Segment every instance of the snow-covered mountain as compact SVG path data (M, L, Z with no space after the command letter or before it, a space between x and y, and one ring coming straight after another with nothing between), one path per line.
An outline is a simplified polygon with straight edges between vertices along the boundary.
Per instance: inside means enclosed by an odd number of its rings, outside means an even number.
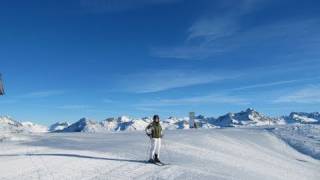
M23 132L24 130L23 124L19 122L12 119L11 117L7 116L1 116L0 119L0 131L3 132L11 132L16 133Z
M302 123L311 122L315 123L319 117L319 113L299 113L299 115L296 113L292 113L286 118L273 118L262 114L251 108L248 108L247 110L236 113L229 113L225 115L221 116L217 118L211 117L205 117L200 115L196 117L195 121L198 128L206 128L229 127L251 126L274 125L279 125L294 122ZM141 119L137 119L126 116L122 116L117 118L108 118L100 122L89 120L84 118L80 120L61 131L62 132L102 132L125 131L144 130L145 127L152 121L151 118L147 117ZM169 117L169 118L162 120L161 123L164 129L189 129L189 117L180 118L174 117ZM295 120L288 121L289 118Z
M108 132L125 131L129 131L144 130L145 128L152 120L151 118L147 117L139 119L126 116L121 116L117 118L108 118L100 122L83 118L76 122L63 129L54 131L57 132ZM182 118L170 117L161 121L161 124L164 129L189 129L189 118ZM203 119L194 119L199 128L210 128L217 127L211 124L203 117ZM52 125L53 126L56 124Z
M229 113L218 118L214 120L210 118L210 122L217 126L224 127L228 127L247 126L255 126L268 125L283 124L284 122L279 119L272 118L264 115L258 112L251 108L249 108L245 111L242 111L238 113Z
M320 122L320 113L318 112L309 113L301 112L293 112L287 117L285 117L287 123L294 123L311 124L319 124Z
M41 125L30 122L24 122L20 123L22 124L25 130L26 131L36 133L41 133L48 132L48 127Z
M22 122L16 121L7 116L0 116L0 132L12 132L16 133L21 132L26 132L30 133L37 132L101 132L130 131L140 130L144 130L147 125L152 121L152 117L134 118L127 116L121 116L117 118L112 117L101 121L97 121L86 118L83 118L74 123L70 124L67 122L58 122L48 127L49 128L29 122ZM211 117L206 117L199 115L195 117L195 122L198 128L234 127L245 126L277 125L294 123L303 124L320 124L320 113L318 112L313 113L293 112L288 116L284 116L280 118L274 118L266 116L249 107L247 110L236 113L228 113L217 118ZM174 117L169 117L169 118L161 120L162 127L165 129L189 129L189 118L187 117L180 118Z
M30 133L37 133L48 132L48 131L47 127L41 125L35 124L31 122L22 122L22 123L15 120L8 116L0 116L0 131L8 133L8 132L13 133L23 133L21 132Z
M58 122L53 124L49 127L49 131L51 132L60 131L68 127L69 126L71 125L67 122Z
M140 130L144 130L145 128L148 124L150 122L149 119L136 119L125 116L122 116L117 118L109 118L101 122L100 123L103 129L111 131L129 131Z
M99 122L85 118L83 118L60 131L61 132L100 132L125 131L144 130L150 121L147 119L136 119L130 118L126 116L122 116L118 118L108 118L100 122Z
M101 125L93 120L92 120L85 118L81 118L80 120L72 124L66 128L60 131L63 132L100 132L101 130Z

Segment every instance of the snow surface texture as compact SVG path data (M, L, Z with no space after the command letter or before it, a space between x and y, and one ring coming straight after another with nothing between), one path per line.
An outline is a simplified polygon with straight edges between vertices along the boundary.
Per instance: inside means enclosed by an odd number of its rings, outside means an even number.
M315 158L320 160L320 125L305 125L301 124L299 125L293 125L278 127L273 130L274 133L290 145L299 151L303 153L311 156Z
M320 113L292 113L288 116L277 118L268 117L251 109L237 113L229 113L218 118L198 116L195 121L200 129L196 130L172 131L167 131L168 147L165 146L161 159L173 163L168 167L159 167L165 171L165 174L143 163L147 156L147 144L142 132L147 124L151 122L150 118L135 119L124 116L117 118L109 118L100 122L83 118L72 124L65 122L56 123L49 127L50 132L86 132L84 133L61 133L46 134L49 128L28 122L18 122L7 116L0 117L0 179L118 179L136 179L254 179L258 178L267 179L315 179L319 177L320 141ZM168 130L183 129L189 129L189 118L179 118L171 117L161 121L163 127ZM3 171L2 168L6 169L6 161L12 162L11 167L19 171L21 176L17 176L13 171ZM126 171L134 170L134 174L128 172L121 178L119 169ZM205 130L205 128L223 128L226 127L242 127L240 128L233 128ZM80 164L83 160L90 161L90 165ZM291 147L307 155L312 157L307 157L295 151ZM275 167L270 160L282 164ZM296 169L304 169L293 173L287 174ZM270 173L261 172L264 167ZM70 162L76 166L63 165ZM111 133L109 132L127 131L123 133ZM61 170L60 165L69 170ZM243 159L249 160L242 165ZM103 160L116 162L101 162ZM180 161L187 163L181 165ZM102 168L106 166L107 172ZM273 152L277 157L272 157ZM15 168L15 163L20 165ZM143 167L138 169L138 164ZM211 157L216 154L219 157ZM55 170L59 168L62 172ZM233 147L234 152L230 152ZM117 171L116 175L112 171Z
M223 129L171 130L166 131L160 160L171 164L163 167L144 163L148 156L149 142L144 133L140 131L116 133L64 133L24 134L26 140L2 142L0 148L0 179L43 179L47 180L56 179L157 179L230 179L261 180L268 179L277 180L281 179L288 180L315 180L320 178L320 161L300 153L279 139L272 133L261 128L227 128Z

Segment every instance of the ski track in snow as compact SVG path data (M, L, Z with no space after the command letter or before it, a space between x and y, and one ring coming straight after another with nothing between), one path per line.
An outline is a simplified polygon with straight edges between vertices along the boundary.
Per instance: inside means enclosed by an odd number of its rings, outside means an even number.
M0 180L30 179L57 180L63 179L70 180L82 179L86 180L101 179L214 179L222 180L241 179L247 180L254 179L262 180L266 179L315 180L320 178L320 161L300 153L268 131L261 129L237 128L221 129L181 130L166 131L163 141L160 159L171 165L159 166L145 163L148 153L146 152L149 148L149 141L142 132L131 132L96 134L82 133L55 133L32 135L20 135L25 137L18 141L5 141L0 143Z

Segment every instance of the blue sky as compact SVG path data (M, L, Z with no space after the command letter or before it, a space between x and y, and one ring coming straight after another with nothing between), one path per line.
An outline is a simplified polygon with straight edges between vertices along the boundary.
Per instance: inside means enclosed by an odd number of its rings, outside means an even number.
M130 0L85 0L53 1L33 0L29 1L19 0L3 0L0 7L0 71L3 75L6 92L5 96L0 97L0 115L9 115L21 121L32 121L43 124L50 124L57 121L75 121L82 117L87 117L99 120L112 116L129 115L138 117L149 116L156 113L162 116L186 116L191 111L208 116L217 116L232 111L238 111L251 107L268 115L276 116L287 114L292 111L319 111L320 103L320 18L320 1L276 0Z

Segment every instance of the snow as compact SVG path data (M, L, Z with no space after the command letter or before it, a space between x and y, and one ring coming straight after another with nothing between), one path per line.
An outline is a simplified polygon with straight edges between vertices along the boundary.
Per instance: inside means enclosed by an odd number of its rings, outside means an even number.
M78 121L72 124L66 128L61 131L66 132L99 132L101 131L101 127L99 123L98 123L93 120L87 119L88 118L83 118Z
M309 125L300 124L296 125L293 125L277 127L273 131L276 135L282 139L290 145L299 151L303 153L311 156L315 158L320 160L320 125Z
M152 122L151 118L145 117L147 118L131 118L127 116L122 116L118 118L108 118L102 121L98 121L92 120L85 118L83 118L76 122L62 129L55 131L58 132L89 132L94 133L126 131L143 131L148 124ZM177 129L189 129L189 122L188 118L182 118L170 117L161 121L161 125L162 125L164 129L168 129L172 130ZM217 128L217 126L209 123L207 119L195 119L195 121L198 125L199 128ZM54 127L60 123L55 123L57 124L51 125Z
M20 132L24 131L23 125L21 123L14 120L11 117L7 116L0 116L0 132Z
M315 124L320 123L320 113L318 112L311 113L299 112L293 112L286 118L289 124L290 123L294 123L311 124Z
M20 124L22 124L25 130L30 132L41 133L48 132L48 128L45 126L40 125L32 123L33 122L23 122Z
M150 117L140 118L134 118L127 116L121 116L117 118L108 118L102 121L98 121L87 118L83 118L71 124L67 122L58 122L48 127L47 127L29 122L22 122L16 121L8 116L0 116L0 131L14 132L21 133L19 132L40 133L49 131L52 132L88 132L93 133L106 132L129 131L144 130L148 123L152 121ZM208 128L231 127L247 127L273 125L296 124L320 124L320 113L316 112L312 113L299 112L292 112L289 116L285 116L278 118L269 117L249 107L247 110L236 113L231 113L231 112L217 118L211 117L205 117L200 115L196 116L195 122L196 122L198 128ZM180 118L174 117L160 120L162 125L165 129L175 130L173 129L189 129L189 118L187 117Z
M249 108L245 111L242 111L238 113L229 113L216 119L210 118L210 122L215 125L217 126L224 127L229 127L248 126L258 126L269 125L282 124L283 122L278 119L268 117L258 112L251 108Z
M44 126L32 123L33 122L21 122L23 123L14 120L14 119L8 116L0 116L0 132L15 133L41 133L48 132L48 128Z
M224 128L226 129L169 130L165 131L160 159L171 164L163 167L143 163L147 158L149 146L149 141L142 131L136 131L105 133L54 133L32 134L18 134L24 136L25 140L0 142L0 179L44 179L48 180L55 179L153 179L229 179L262 180L266 179L315 180L320 178L320 161L297 151L276 136L273 132L267 131L263 128ZM310 126L308 133L312 131L315 136L319 137L319 132Z
M22 122L16 121L8 116L0 116L0 131L17 132L21 132L38 133L50 131L51 132L88 132L92 133L107 132L130 131L142 130L152 121L150 117L140 118L133 118L129 116L121 116L117 118L108 118L102 121L98 121L87 118L83 118L71 124L67 122L58 122L48 127L49 128L30 122ZM273 125L296 124L316 124L320 123L320 113L304 113L302 112L298 113L294 112L289 115L278 118L274 118L266 116L258 112L251 108L247 109L247 110L236 113L228 113L217 118L211 117L205 117L200 115L196 116L195 121L198 128L208 128L231 127L247 127L260 126ZM161 121L162 126L166 129L174 130L175 129L189 129L189 118L187 117L180 118L174 117L170 117L166 119L164 117Z
M10 142L19 141L26 140L29 138L21 134L17 133L8 133L0 132L0 143L3 142Z
M29 122L19 122L8 116L0 116L0 179L151 179L300 179L320 179L320 113L298 113L294 112L281 118L272 118L264 115L251 108L237 113L229 113L218 118L199 116L194 120L200 129L189 129L189 118L170 117L161 121L165 134L163 141L161 159L171 165L161 167L144 163L148 155L149 141L144 134L144 128L152 121L150 117L140 118L134 118L127 116L121 116L117 118L108 118L102 121L97 121L87 118L83 118L72 124L65 122L59 122L47 127ZM49 131L58 133L45 133Z
M60 131L66 128L70 125L68 122L58 122L53 124L49 127L49 131L51 132Z

